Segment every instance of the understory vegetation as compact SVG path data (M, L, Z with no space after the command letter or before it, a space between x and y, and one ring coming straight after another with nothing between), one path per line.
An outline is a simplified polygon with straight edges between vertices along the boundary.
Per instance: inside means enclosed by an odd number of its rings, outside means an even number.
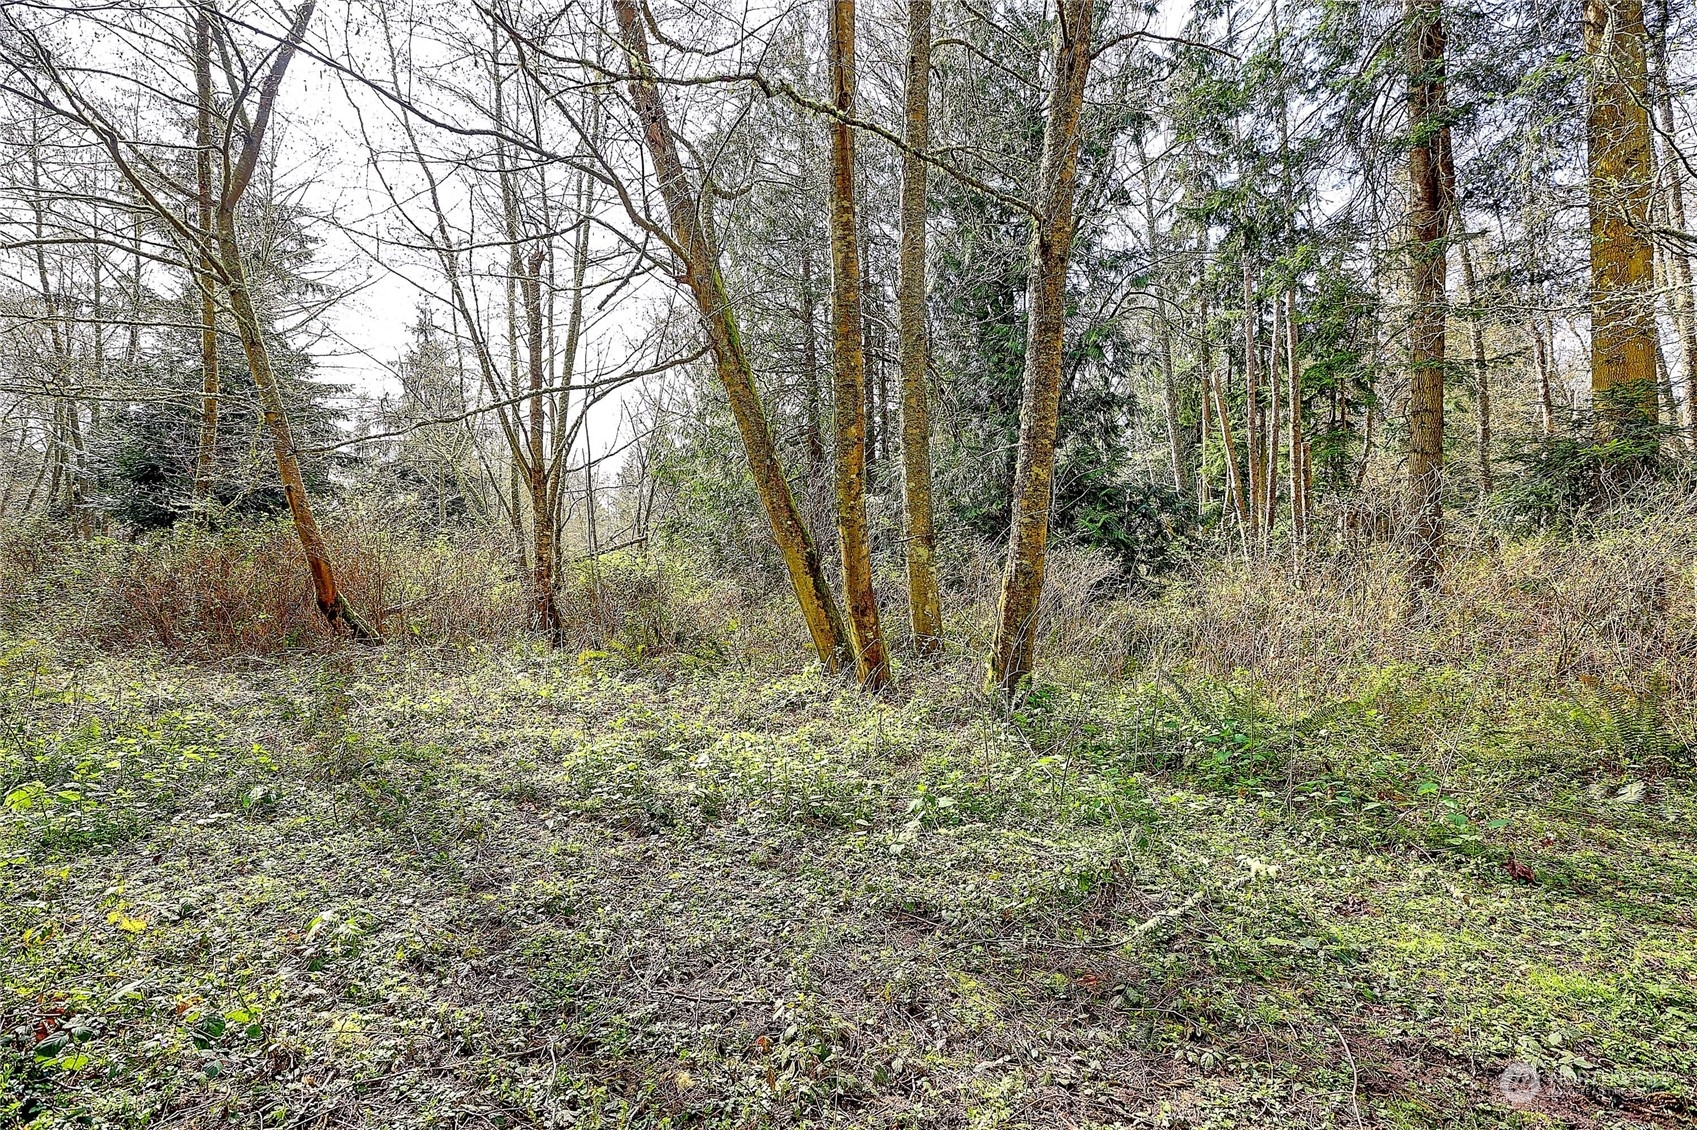
M1692 560L1697 524L1688 506L1666 506L1592 528L1479 546L1452 566L1444 590L1414 605L1385 547L1323 561L1214 566L1143 600L1066 603L1098 577L1087 554L1056 564L1042 680L1009 710L978 697L972 623L938 665L902 664L883 698L797 663L783 616L656 561L564 604L586 624L579 648L547 649L505 629L523 585L458 546L404 547L350 525L335 534L366 606L402 605L381 651L334 639L309 617L220 621L218 593L289 544L286 530L177 535L145 560L186 580L167 629L126 546L8 541L0 667L3 1110L31 1126L1557 1126L1676 1126L1697 1112L1697 875ZM1498 1083L1514 1063L1535 1067L1542 1089L1510 1103ZM90 599L54 600L74 573Z

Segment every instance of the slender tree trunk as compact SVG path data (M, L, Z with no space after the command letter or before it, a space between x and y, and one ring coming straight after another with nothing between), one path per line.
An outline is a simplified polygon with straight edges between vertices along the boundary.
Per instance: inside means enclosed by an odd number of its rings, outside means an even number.
M1658 332L1655 345L1655 357L1656 373L1660 403L1667 411L1667 426L1670 430L1677 431L1679 422L1679 405L1675 393L1662 335Z
M926 310L927 228L926 224L927 164L913 153L929 147L929 83L932 0L909 0L905 138L910 151L903 152L898 306L902 407L902 451L910 625L917 653L932 656L942 648L942 628L933 509L927 369L929 356Z
M550 461L546 450L545 341L540 277L547 252L538 245L525 262L519 285L525 314L527 375L529 384L526 476L532 514L532 585L533 625L557 645L562 640L563 625L555 594L555 526L550 487Z
M1261 537L1261 522L1264 511L1263 458L1260 423L1260 394L1258 376L1258 345L1256 297L1246 249L1244 261L1243 311L1245 400L1245 457L1247 465L1247 544L1259 548Z
M812 248L810 242L804 241L801 255L803 396L803 423L807 454L808 480L812 491L817 492L824 478L826 461L820 412L823 391L821 382L816 320L817 296L814 286Z
M1190 491L1183 430L1179 417L1179 406L1170 326L1165 317L1157 313L1156 323L1162 382L1162 401L1168 441L1169 456L1175 491L1182 496Z
M220 365L213 263L204 251L193 281L199 294L202 385L201 417L191 498L197 508L211 500L216 464L220 386ZM214 194L212 176L213 143L213 100L211 32L208 8L203 5L196 8L194 22L196 85L196 148L197 228L202 239L210 243L217 238L214 231Z
M1308 451L1303 420L1303 403L1300 368L1297 355L1298 337L1294 288L1285 292L1285 347L1288 382L1289 417L1290 485L1294 537L1299 552L1306 543L1308 531L1309 493Z
M864 348L860 243L855 196L855 139L853 127L834 118L831 125L833 344L835 403L834 452L838 531L851 646L860 683L871 690L887 684L888 672L873 580L865 497L867 407L859 392L868 386ZM829 69L835 109L843 115L853 115L856 78L855 45L856 0L831 0Z
M1697 447L1697 299L1690 256L1684 240L1668 240L1665 250L1672 273L1670 303L1681 340L1685 394L1678 419L1685 447ZM1685 167L1674 150L1676 131L1669 74L1666 38L1671 19L1668 0L1659 0L1659 18L1652 46L1656 72L1651 87L1655 115L1660 128L1661 167L1666 183L1668 218L1672 227L1681 232L1689 231L1685 195Z
M1222 384L1218 378L1210 378L1226 464L1226 481L1227 493L1236 514L1241 535L1247 548L1250 525L1249 507L1235 443L1227 399Z
M1583 21L1590 80L1587 131L1591 249L1591 388L1599 438L1626 443L1628 459L1644 454L1653 437L1657 411L1652 250L1649 233L1652 162L1648 121L1644 22L1640 0L1585 0Z
M1212 378L1204 368L1200 377L1200 400L1199 423L1196 435L1198 442L1198 463L1196 476L1198 516L1203 516L1211 502L1211 493L1208 475L1208 436L1212 415L1211 394Z
M227 282L231 313L259 397L264 423L271 436L278 474L307 563L319 610L332 625L339 621L345 624L356 639L374 638L374 633L354 614L337 586L331 557L322 536L303 479L290 426L264 338L262 324L252 301L237 233L234 208L221 204L216 212L223 274Z
M1411 0L1408 13L1409 69L1407 100L1410 135L1408 166L1412 307L1409 340L1409 432L1408 469L1414 557L1412 581L1423 588L1436 585L1440 569L1443 537L1442 510L1447 244L1451 194L1447 171L1448 131L1445 91L1445 36L1442 0Z
M670 238L698 311L748 459L750 470L820 659L829 670L835 670L845 637L840 613L825 578L811 534L801 516L778 459L768 419L760 400L718 262L718 253L701 223L700 202L686 175L653 70L638 0L614 0L614 10L633 74L626 82L642 125L671 230Z
M338 588L330 555L324 541L304 483L292 433L264 336L263 325L252 300L239 236L237 210L252 180L278 91L315 8L315 0L305 0L264 79L251 121L245 122L240 156L226 176L215 211L219 272L228 293L231 314L250 373L255 381L265 425L271 436L279 477L306 560L319 610L333 626L341 621L358 640L377 637L353 611Z
M1208 294L1205 288L1201 297L1200 318L1202 325L1201 363L1205 398L1211 393L1221 436L1222 450L1225 462L1226 496L1235 513L1240 531L1247 537L1248 511L1229 411L1229 403L1223 380L1212 372L1211 343L1208 336L1209 308Z
M1468 314L1468 324L1472 366L1474 371L1476 408L1476 451L1480 494L1489 495L1494 488L1491 454L1492 437L1491 400L1488 359L1486 353L1476 274L1469 241L1463 238L1459 247Z
M1271 320L1267 372L1270 400L1265 431L1267 449L1264 488L1266 494L1263 527L1266 538L1270 540L1277 520L1280 441L1281 382L1278 361L1280 339L1280 304L1276 295L1271 305Z
M1157 298L1150 309L1151 331L1156 340L1160 370L1162 403L1172 479L1175 491L1182 496L1190 489L1183 432L1179 419L1178 393L1176 383L1171 323ZM1145 170L1143 181L1144 216L1149 242L1151 262L1160 263L1165 242L1159 232L1154 172L1154 163L1149 160L1142 138L1138 142L1138 157Z
M33 121L36 143L28 157L32 190L30 195L35 241L33 257L41 300L48 347L48 369L53 385L53 424L50 432L51 474L47 495L49 509L62 501L67 517L75 524L79 499L79 479L77 463L79 409L71 382L71 326L64 316L65 287L62 279L57 289L49 269L45 249L47 244L40 156L41 125L39 117Z
M1535 319L1529 326L1532 339L1539 399L1541 434L1547 437L1554 433L1554 408L1551 384L1551 370L1552 362L1550 346L1554 343L1545 334L1542 326Z
M1020 433L1014 481L1009 553L988 661L988 684L1002 694L1011 697L1032 672L1046 560L1063 361L1066 273L1075 230L1073 213L1082 103L1091 56L1093 0L1059 0L1057 45L1043 137L1027 295L1028 327Z

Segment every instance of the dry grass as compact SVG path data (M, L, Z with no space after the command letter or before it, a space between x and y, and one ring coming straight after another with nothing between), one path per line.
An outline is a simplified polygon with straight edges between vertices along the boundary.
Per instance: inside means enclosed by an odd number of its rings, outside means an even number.
M1298 569L1286 561L1216 563L1155 600L1134 605L1132 654L1157 667L1183 666L1219 677L1247 671L1269 686L1302 686L1319 695L1338 688L1367 668L1406 663L1463 668L1501 685L1545 690L1582 680L1642 688L1654 679L1687 702L1697 697L1697 629L1693 617L1693 561L1697 556L1697 512L1682 500L1648 512L1620 513L1583 530L1501 542L1482 529L1457 529L1451 540L1471 547L1451 554L1439 591L1429 595L1409 589L1404 555L1392 545L1310 561Z
M289 651L329 649L339 644L316 611L300 544L287 521L211 530L185 525L137 540L79 538L51 528L0 531L0 615L13 630L123 650L155 647L196 660L273 656ZM529 601L512 548L495 533L473 530L424 532L357 512L343 512L324 525L340 583L349 601L376 624L391 645L493 643L522 638L528 631ZM574 650L612 646L647 652L710 648L740 601L696 591L675 567L622 555L597 564L568 565L561 593L567 646Z
M1047 678L1111 679L1131 669L1188 671L1213 679L1250 680L1270 691L1316 698L1348 694L1364 673L1395 665L1454 669L1510 692L1545 693L1583 683L1643 690L1653 685L1678 708L1697 714L1693 566L1697 553L1697 506L1683 499L1616 512L1582 529L1521 539L1501 538L1487 522L1451 522L1451 554L1440 590L1429 595L1411 591L1401 549L1381 543L1310 557L1297 567L1287 553L1254 560L1212 560L1155 594L1123 595L1107 554L1059 545L1051 553L1040 650ZM56 532L11 530L0 536L0 615L16 629L120 649L155 647L208 660L335 646L313 608L297 542L285 522L216 532L186 527L141 541L79 541ZM786 588L756 592L673 561L621 554L567 567L560 592L569 649L692 655L761 668L794 663L810 651ZM527 633L527 597L505 537L472 531L429 533L347 511L326 526L348 596L397 644L504 643ZM986 544L956 553L945 598L953 659L923 678L972 686L993 623L1002 557ZM898 562L880 577L887 631L903 653L906 598Z

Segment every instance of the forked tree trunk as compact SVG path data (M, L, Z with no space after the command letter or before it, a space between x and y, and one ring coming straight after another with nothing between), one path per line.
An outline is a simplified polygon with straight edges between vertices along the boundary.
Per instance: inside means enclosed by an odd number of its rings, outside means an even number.
M1437 584L1443 543L1442 510L1447 243L1451 198L1445 94L1445 37L1442 0L1411 0L1408 13L1409 61L1407 100L1410 137L1408 164L1409 180L1410 267L1412 279L1411 320L1409 335L1409 409L1408 476L1414 560L1411 581L1424 588Z
M541 298L541 272L547 253L539 246L528 256L520 282L526 329L526 356L528 385L527 456L526 478L532 513L532 624L556 644L561 641L563 626L555 594L554 569L555 556L554 513L549 468L558 464L549 460L546 450L545 349L544 319Z
M708 238L699 214L700 201L685 172L654 74L638 0L614 0L614 9L632 72L627 85L640 120L670 227L670 239L699 314L747 456L749 467L820 660L834 671L845 639L840 613L825 578L811 534L801 516L778 459L769 422L762 406L719 265L717 249Z
M1028 325L1019 442L1014 481L1009 550L987 667L987 681L992 691L1011 697L1032 672L1046 562L1063 361L1066 274L1075 230L1073 210L1080 137L1081 108L1091 57L1093 0L1060 0L1057 6L1059 27L1043 137L1027 293Z
M1653 439L1657 413L1652 245L1648 233L1652 170L1648 115L1644 22L1640 0L1585 0L1583 21L1589 72L1587 143L1589 186L1591 291L1591 390L1599 438L1626 442L1629 456L1639 456Z
M203 253L193 280L200 297L200 349L203 382L201 416L191 501L201 507L211 499L216 463L220 386L220 379L213 263ZM196 151L197 227L203 241L215 240L212 171L213 130L213 97L210 17L206 6L198 6L194 18L194 58L196 73Z
M929 348L926 319L926 201L928 165L915 153L929 146L929 80L932 0L908 0L909 51L906 84L906 150L903 155L898 309L902 392L902 454L910 624L916 651L921 655L933 655L941 649L942 621L935 551L927 371Z
M239 156L226 179L215 210L219 269L228 293L231 313L250 373L255 382L266 427L271 436L279 477L306 560L319 610L333 626L340 621L358 640L378 637L353 611L338 588L330 555L325 544L304 484L293 437L263 333L263 324L253 304L239 235L237 209L253 179L276 96L293 56L306 31L317 0L305 0L277 53L261 86L252 119L244 124L244 137Z
M867 403L860 393L868 384L864 349L860 245L855 196L855 129L839 118L831 121L831 215L834 401L834 460L838 532L851 646L860 683L871 690L883 687L889 677L873 581L865 496L867 432ZM829 71L835 109L843 116L854 114L855 70L855 0L831 0Z

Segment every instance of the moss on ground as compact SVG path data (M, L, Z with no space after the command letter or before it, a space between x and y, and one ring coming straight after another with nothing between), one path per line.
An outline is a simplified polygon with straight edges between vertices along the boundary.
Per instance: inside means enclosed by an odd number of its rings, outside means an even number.
M1173 675L1046 687L1004 719L935 677L876 702L817 674L518 651L368 653L209 669L0 640L0 938L0 1121L55 1126L960 1126L1675 1126L1697 1118L1697 847L1689 756L1643 701L1589 694L1505 698L1469 672L1408 666L1361 672L1355 695L1318 707ZM1516 1062L1536 1069L1539 1092L1512 1103L1497 1084Z

